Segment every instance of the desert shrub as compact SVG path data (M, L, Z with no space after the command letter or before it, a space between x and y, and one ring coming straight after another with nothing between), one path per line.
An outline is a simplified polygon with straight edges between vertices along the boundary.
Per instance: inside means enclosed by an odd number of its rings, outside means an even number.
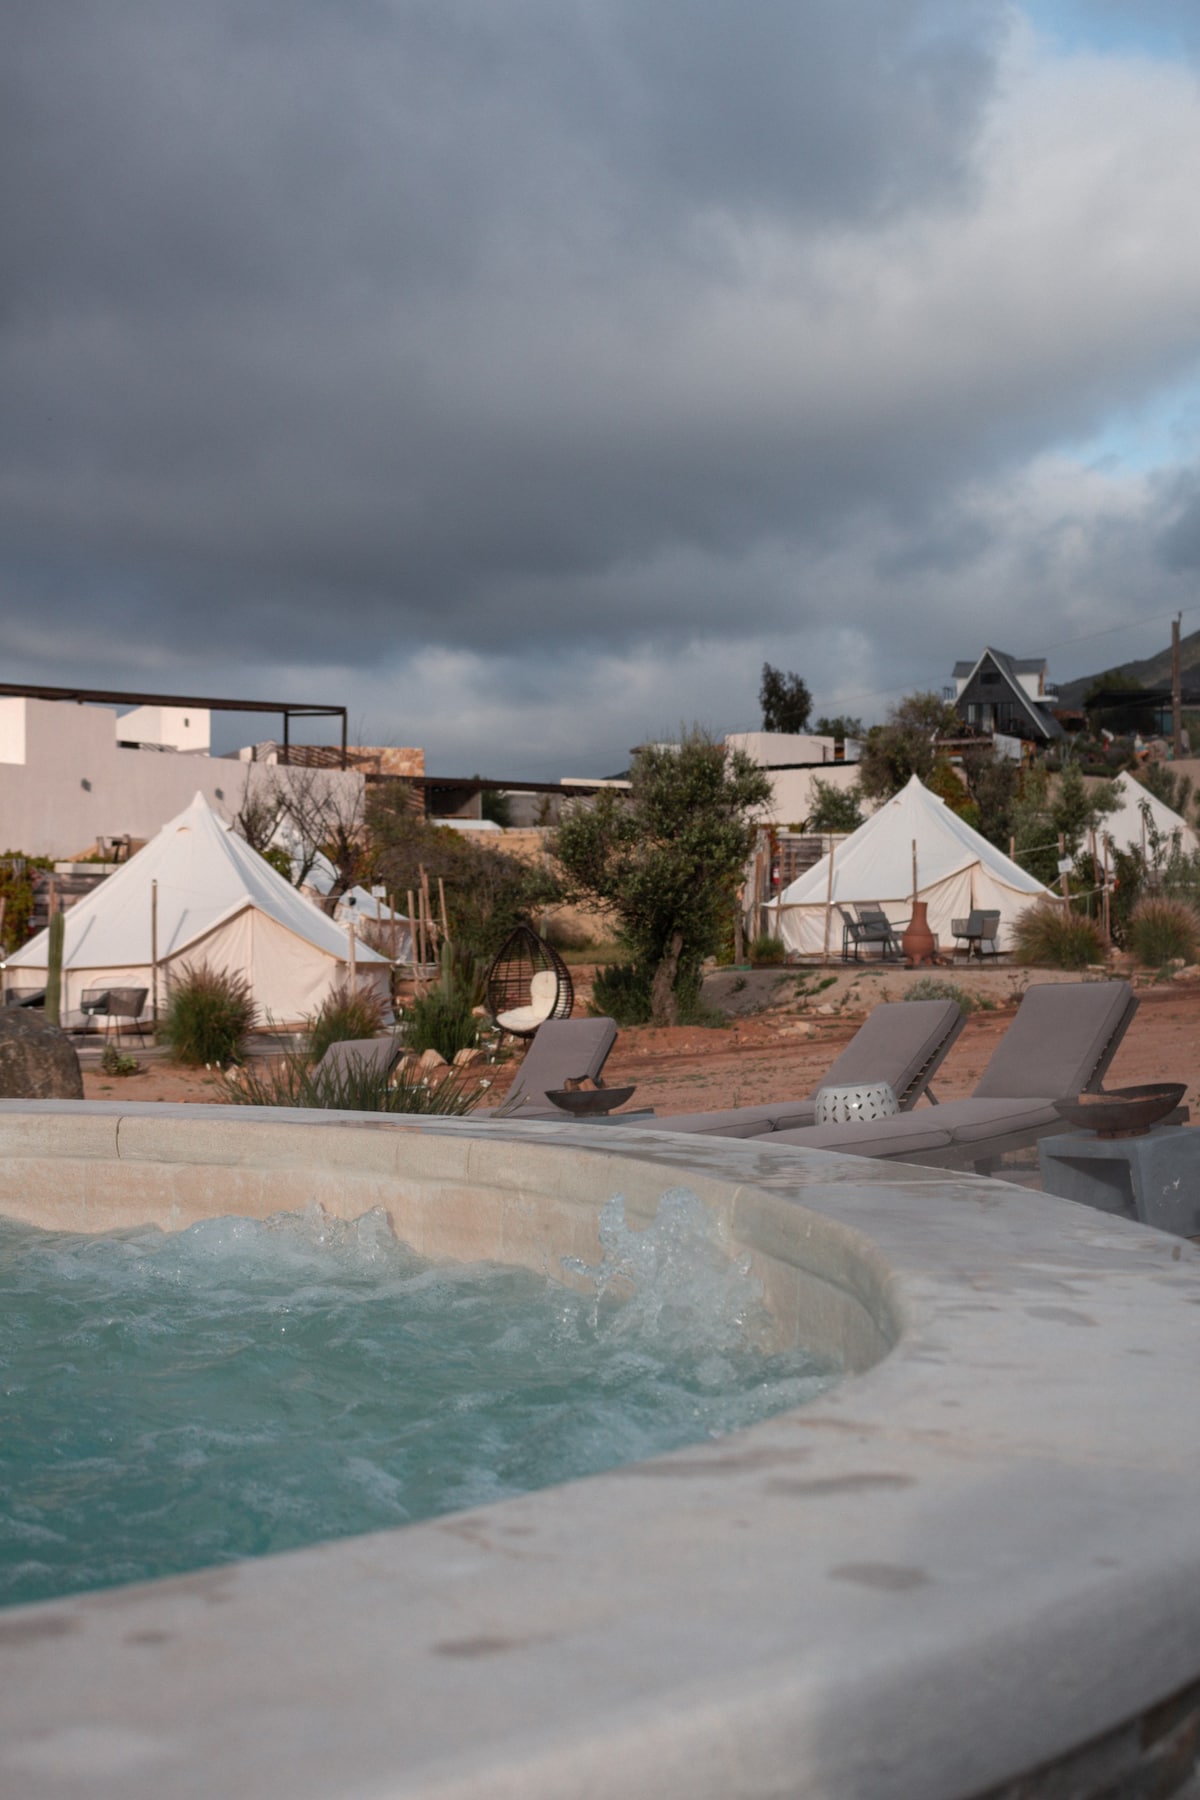
M51 869L51 860L43 857L29 857L7 849L0 858L0 898L4 903L3 917L0 923L0 950L10 951L20 947L27 938L35 905L34 871Z
M316 1063L333 1042L374 1038L384 1030L388 1001L374 992L352 992L343 986L333 990L324 1000L317 1012L304 1020L309 1036L309 1055Z
M1189 963L1196 961L1200 943L1200 917L1187 901L1148 895L1141 898L1130 914L1127 929L1128 946L1139 963L1157 969L1177 959Z
M1021 915L1014 927L1014 959L1023 966L1038 966L1070 970L1077 970L1105 961L1106 947L1102 931L1094 921L1055 902L1047 900L1030 907Z
M454 987L467 997L469 1006L473 1008L484 1003L486 995L486 982L491 959L480 954L469 946L448 938L442 944L440 953L441 983L443 989Z
M949 1000L957 1003L964 1014L972 1012L980 1003L977 997L957 984L937 977L925 977L915 983L906 991L905 998L911 1000Z
M609 1016L622 1028L650 1023L652 1019L650 979L644 969L635 964L611 964L597 971L588 1010L593 1016ZM728 1018L704 998L700 974L695 970L675 988L676 1024L706 1028L726 1027Z
M240 1060L245 1040L257 1017L248 979L239 974L214 970L207 962L182 970L171 982L160 1034L178 1062L193 1065L222 1065Z
M422 1079L417 1073L403 1067L391 1073L353 1060L347 1068L316 1067L305 1054L290 1052L266 1065L234 1069L225 1074L223 1099L236 1104L371 1112L461 1115L471 1111L483 1090L465 1087L457 1073L448 1073L439 1080Z
M749 948L749 960L754 964L777 964L785 961L786 949L782 939L775 935L764 933L754 939Z
M593 1016L611 1017L618 1026L629 1027L647 1023L651 1017L650 983L648 975L639 965L631 964L611 964L597 971L588 1010Z
M433 1048L450 1063L461 1049L474 1048L478 1040L479 1021L473 1011L473 1001L470 991L454 982L434 987L411 1002L405 1011L406 1044L409 1049L419 1052Z

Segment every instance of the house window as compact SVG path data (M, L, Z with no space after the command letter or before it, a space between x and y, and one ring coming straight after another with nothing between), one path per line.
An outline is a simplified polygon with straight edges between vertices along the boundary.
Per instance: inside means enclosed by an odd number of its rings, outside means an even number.
M985 671L981 673L980 680L982 685L994 686L999 684L1000 680L1000 674L996 671Z

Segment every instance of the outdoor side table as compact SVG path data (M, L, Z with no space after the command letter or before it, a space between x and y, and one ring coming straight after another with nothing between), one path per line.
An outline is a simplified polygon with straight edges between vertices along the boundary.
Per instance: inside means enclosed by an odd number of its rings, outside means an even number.
M1181 1126L1160 1126L1139 1136L1110 1140L1088 1132L1066 1133L1041 1139L1038 1148L1043 1191L1185 1237L1200 1235L1200 1129Z

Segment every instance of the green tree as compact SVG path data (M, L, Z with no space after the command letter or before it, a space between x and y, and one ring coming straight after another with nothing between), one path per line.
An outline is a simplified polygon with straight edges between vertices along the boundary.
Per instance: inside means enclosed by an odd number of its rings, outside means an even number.
M762 713L762 728L765 732L802 734L807 730L812 701L808 687L800 676L792 672L786 673L764 662L759 697Z
M52 860L44 857L28 857L19 852L6 851L0 859L0 949L11 951L17 949L26 941L35 906L34 870L50 870Z
M813 783L814 805L804 823L805 830L812 832L851 833L863 824L864 820L860 805L861 791L856 783L845 789L815 776Z
M1193 783L1191 777L1173 770L1164 762L1150 762L1135 772L1135 778L1154 796L1182 817L1186 817L1193 790Z
M591 802L573 807L562 821L555 842L555 853L576 895L600 903L614 915L633 954L637 972L649 985L652 1018L657 1025L678 1023L681 1001L686 1008L698 996L700 964L719 944L755 834L754 812L771 797L770 777L741 752L729 753L703 729L694 726L677 745L649 745L634 753L628 794L605 789Z
M865 739L859 764L859 780L865 796L883 802L904 787L915 773L923 782L931 773L938 758L937 741L939 735L956 733L960 724L953 705L931 692L917 692L902 699L889 713L885 724L871 728Z
M819 736L831 737L838 742L843 742L847 739L861 739L864 733L861 719L847 715L836 715L831 717L823 715L817 719L812 727L813 732Z
M1012 832L1012 812L1020 782L1020 764L997 754L991 744L982 743L963 750L962 767L969 795L978 811L977 829L994 845L1007 853Z
M1100 783L1089 789L1076 762L1067 765L1053 791L1045 767L1037 764L1024 771L1018 795L1011 810L1012 833L1015 840L1017 861L1030 873L1051 888L1058 882L1059 836L1063 838L1064 854L1073 858L1083 849L1089 832L1099 826L1105 815L1119 807L1120 802L1111 783Z

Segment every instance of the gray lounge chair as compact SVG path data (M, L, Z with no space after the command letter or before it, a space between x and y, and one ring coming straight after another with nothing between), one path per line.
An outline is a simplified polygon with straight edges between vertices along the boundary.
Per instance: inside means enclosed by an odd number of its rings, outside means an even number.
M546 1021L538 1027L501 1108L474 1108L472 1118L494 1117L501 1109L506 1118L566 1121L571 1116L547 1098L547 1090L563 1089L568 1081L590 1079L600 1085L601 1072L617 1037L617 1026L610 1017Z
M329 1045L316 1066L321 1070L340 1076L346 1075L356 1066L372 1073L378 1071L388 1075L406 1048L400 1036L383 1036L374 1038L336 1041Z
M630 1126L730 1137L747 1138L813 1125L815 1115L815 1096L821 1087L885 1081L894 1090L902 1110L911 1109L924 1092L937 1104L929 1084L966 1022L957 1004L950 1000L888 1002L876 1006L808 1098L777 1101L727 1110L656 1117L650 1120L630 1120Z
M822 1125L774 1134L772 1142L938 1167L987 1170L1007 1151L1021 1148L1064 1126L1053 1102L1098 1089L1138 1005L1127 981L1038 985L1027 990L1016 1017L993 1054L972 1096L892 1118L841 1125Z

